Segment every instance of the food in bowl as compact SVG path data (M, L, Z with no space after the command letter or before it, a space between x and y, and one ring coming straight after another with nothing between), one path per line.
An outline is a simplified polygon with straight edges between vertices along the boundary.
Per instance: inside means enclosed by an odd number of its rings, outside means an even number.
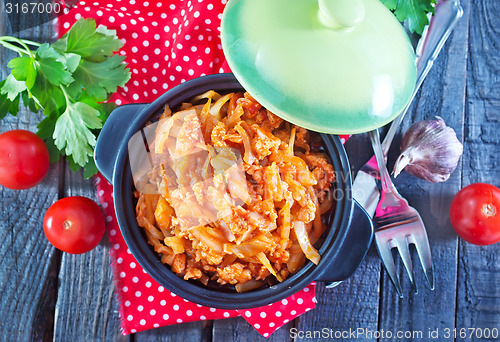
M159 255L162 262L169 265L173 272L187 280L195 279L206 285L212 280L221 285L233 285L239 293L284 280L303 266L307 258L317 265L321 257L314 246L327 228L321 217L333 206L332 183L336 180L333 168L309 132L303 128L288 123L263 107L247 93L238 92L221 95L214 91L209 91L182 105L174 114L167 105L157 124L148 130L154 134L145 134L150 154L151 169L134 179L137 190L136 218L139 226L143 227L149 243Z

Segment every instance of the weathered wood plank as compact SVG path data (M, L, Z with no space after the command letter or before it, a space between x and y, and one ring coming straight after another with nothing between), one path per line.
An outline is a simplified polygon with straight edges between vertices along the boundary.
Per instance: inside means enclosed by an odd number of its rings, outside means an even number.
M293 321L286 324L273 333L269 338L265 338L258 333L246 320L241 317L235 317L235 318L219 320L214 321L213 326L213 341L223 341L246 342L262 341L279 342L291 341L289 330L295 325Z
M96 340L109 341L129 341L128 337L120 334L119 310L117 298L114 292L113 275L109 253L109 246L106 236L97 247L91 251L80 255L62 254L59 276L59 288L56 307L54 337L54 341L92 341ZM96 195L91 179L83 180L83 172L74 173L67 167L65 171L65 190L62 197L73 196L84 196L97 201Z
M19 191L11 190L0 186L0 211L2 215L0 222L0 263L1 267L0 276L0 341L16 341L51 340L53 331L53 317L56 293L58 262L58 252L49 244L44 235L42 225L43 217L47 208L58 198L59 183L58 178L61 168L61 164L52 165L46 178L37 186L31 189ZM21 107L21 111L16 118L9 116L0 122L0 132L16 129L36 130L36 124L41 120L41 115L32 113ZM16 55L9 52L2 47L0 51L0 79L7 77L7 62ZM34 39L46 37L50 33L46 26L21 32L20 37ZM13 34L5 17L3 2L0 2L0 35Z
M192 322L173 325L134 334L133 341L136 342L159 342L196 341L204 342L205 341L211 341L212 327L212 321L207 321L201 322Z
M415 278L419 293L414 295L402 263L398 261L399 275L403 287L404 299L399 299L385 272L383 274L381 297L379 330L390 331L394 337L380 338L380 342L393 341L396 334L409 332L404 341L420 341L429 339L429 330L453 329L455 325L456 280L457 270L457 239L448 221L448 210L452 197L460 187L461 168L459 167L445 183L432 184L405 173L395 179L395 184L403 196L420 212L427 229L432 252L435 280L435 290L431 291L427 286L423 272L415 252L413 260ZM411 123L425 119L430 119L439 114L457 133L460 140L462 136L466 89L466 79L469 1L461 1L465 13L434 65L417 98L416 102L402 126L402 131L406 130ZM398 148L392 148L389 158L389 163L393 162L399 153ZM453 341L452 337L440 336L439 341ZM397 140L394 147L400 146Z
M477 182L484 182L500 187L499 149L500 143L500 60L498 53L500 38L498 27L500 20L500 3L494 0L472 1L470 16L469 61L467 89L468 98L466 110L465 145L464 158L467 162L463 168L463 186ZM500 328L500 244L485 247L475 246L460 240L457 307L457 333L460 341L477 341L485 329ZM465 338L459 334L465 329L476 328L476 332L467 331ZM484 337L480 340L498 341L500 337L496 335L489 338Z

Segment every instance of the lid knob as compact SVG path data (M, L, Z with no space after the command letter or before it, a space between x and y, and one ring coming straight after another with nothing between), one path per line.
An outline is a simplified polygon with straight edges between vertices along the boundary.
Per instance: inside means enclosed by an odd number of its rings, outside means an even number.
M319 10L318 15L322 24L327 27L334 30L340 30L351 29L362 21L365 16L365 7L362 0L318 0Z

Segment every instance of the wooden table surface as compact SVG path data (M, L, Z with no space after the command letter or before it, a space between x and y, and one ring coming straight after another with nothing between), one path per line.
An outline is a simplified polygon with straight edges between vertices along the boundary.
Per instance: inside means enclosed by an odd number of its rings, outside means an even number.
M435 291L428 289L420 264L414 269L419 293L413 294L402 266L398 262L405 298L399 299L382 266L373 246L354 276L336 288L327 290L321 283L317 288L317 307L281 328L267 340L272 341L294 341L289 329L296 328L302 332L327 329L342 333L362 328L365 333L354 338L346 334L338 341L500 341L500 337L479 339L478 332L482 329L500 329L500 244L486 247L475 246L458 239L448 220L448 210L452 198L459 189L473 182L484 182L500 186L500 0L462 0L464 15L433 67L403 124L403 131L413 122L439 115L453 128L464 145L464 154L457 169L445 183L431 184L404 173L394 181L400 191L421 214L426 225L432 250L435 276ZM76 256L59 252L47 242L42 229L42 219L47 208L59 198L72 195L81 195L97 199L91 180L83 180L82 173L73 173L63 161L51 166L48 176L40 185L29 190L15 191L0 187L0 341L54 340L59 341L249 341L265 340L241 317L230 319L181 324L126 336L121 335L117 301L115 297L109 253L110 246L105 238L94 251ZM53 39L53 29L48 23L27 29L12 26L0 2L0 35L11 34L41 42ZM346 145L352 168L355 172L370 157L371 149L367 134L353 136ZM0 121L0 132L22 128L34 131L42 116L23 109L20 114ZM0 48L0 75L3 80L8 73L7 62L15 55ZM477 329L472 336L453 338L453 329ZM388 332L413 334L415 338L387 338ZM397 154L398 137L390 153L389 164L393 164ZM317 339L297 336L295 340L308 341ZM428 336L437 329L439 340Z

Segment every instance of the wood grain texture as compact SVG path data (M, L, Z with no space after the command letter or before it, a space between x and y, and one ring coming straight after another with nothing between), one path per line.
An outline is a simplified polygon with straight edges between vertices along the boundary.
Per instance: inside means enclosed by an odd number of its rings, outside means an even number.
M53 316L56 296L58 261L58 253L48 242L44 236L42 222L46 210L58 197L59 180L57 176L61 169L61 164L52 165L46 178L37 186L29 190L15 191L0 186L0 210L2 217L0 221L0 262L1 268L0 277L0 341L14 341L51 340L53 331ZM9 116L0 122L0 132L15 129L23 129L35 132L42 115L31 113L22 107L17 117ZM4 79L8 73L7 61L17 56L0 47L0 79ZM44 26L21 32L18 36L35 39L50 35L50 28ZM6 21L2 2L0 6L0 35L11 34L12 30Z
M80 255L62 254L59 276L59 288L56 307L55 320L54 341L128 341L129 337L120 334L119 310L117 298L114 292L113 275L109 253L109 246L106 236L97 247L90 252ZM65 183L63 196L84 196L97 201L96 195L91 179L84 181L82 172L75 173L67 167L64 174Z
M390 331L394 334L411 332L405 341L421 341L428 338L429 329L453 329L455 325L455 314L457 263L457 239L450 225L448 217L449 205L454 194L460 189L461 174L460 166L445 183L432 184L405 173L398 177L394 183L400 192L420 213L426 226L430 242L434 267L435 283L435 290L431 291L426 283L423 271L415 251L413 255L414 274L419 294L412 293L409 279L399 258L397 264L400 279L403 289L404 299L399 299L385 272L383 272L383 287L381 293L379 330ZM461 1L465 13L431 70L414 104L402 126L402 132L406 131L411 123L426 119L431 119L436 115L441 116L449 126L457 132L458 138L462 138L466 89L466 80L469 1ZM399 143L397 138L389 156L389 164L392 164L399 153L397 147ZM453 341L453 337L447 338L441 336L440 341ZM380 338L381 342L394 340L390 338Z
M186 341L200 342L211 341L212 325L211 321L200 322L192 322L174 325L151 330L134 334L133 341L136 342L169 342Z
M275 342L282 342L291 341L289 332L292 327L294 327L294 321L288 323L281 327L268 338L262 337L246 320L241 317L235 317L235 318L213 321L213 333L212 337L214 342L224 341L245 342L266 341Z
M500 187L500 150L500 57L499 53L500 41L500 3L495 0L473 0L470 12L469 63L468 67L467 100L465 128L465 142L463 176L463 186L478 182L484 182ZM466 328L487 329L500 328L500 244L485 247L475 246L460 240L457 309L457 329ZM479 336L475 334L470 335L468 330L466 338L458 338L462 341L480 341ZM500 336L493 337L488 338L483 337L481 341L500 341Z

